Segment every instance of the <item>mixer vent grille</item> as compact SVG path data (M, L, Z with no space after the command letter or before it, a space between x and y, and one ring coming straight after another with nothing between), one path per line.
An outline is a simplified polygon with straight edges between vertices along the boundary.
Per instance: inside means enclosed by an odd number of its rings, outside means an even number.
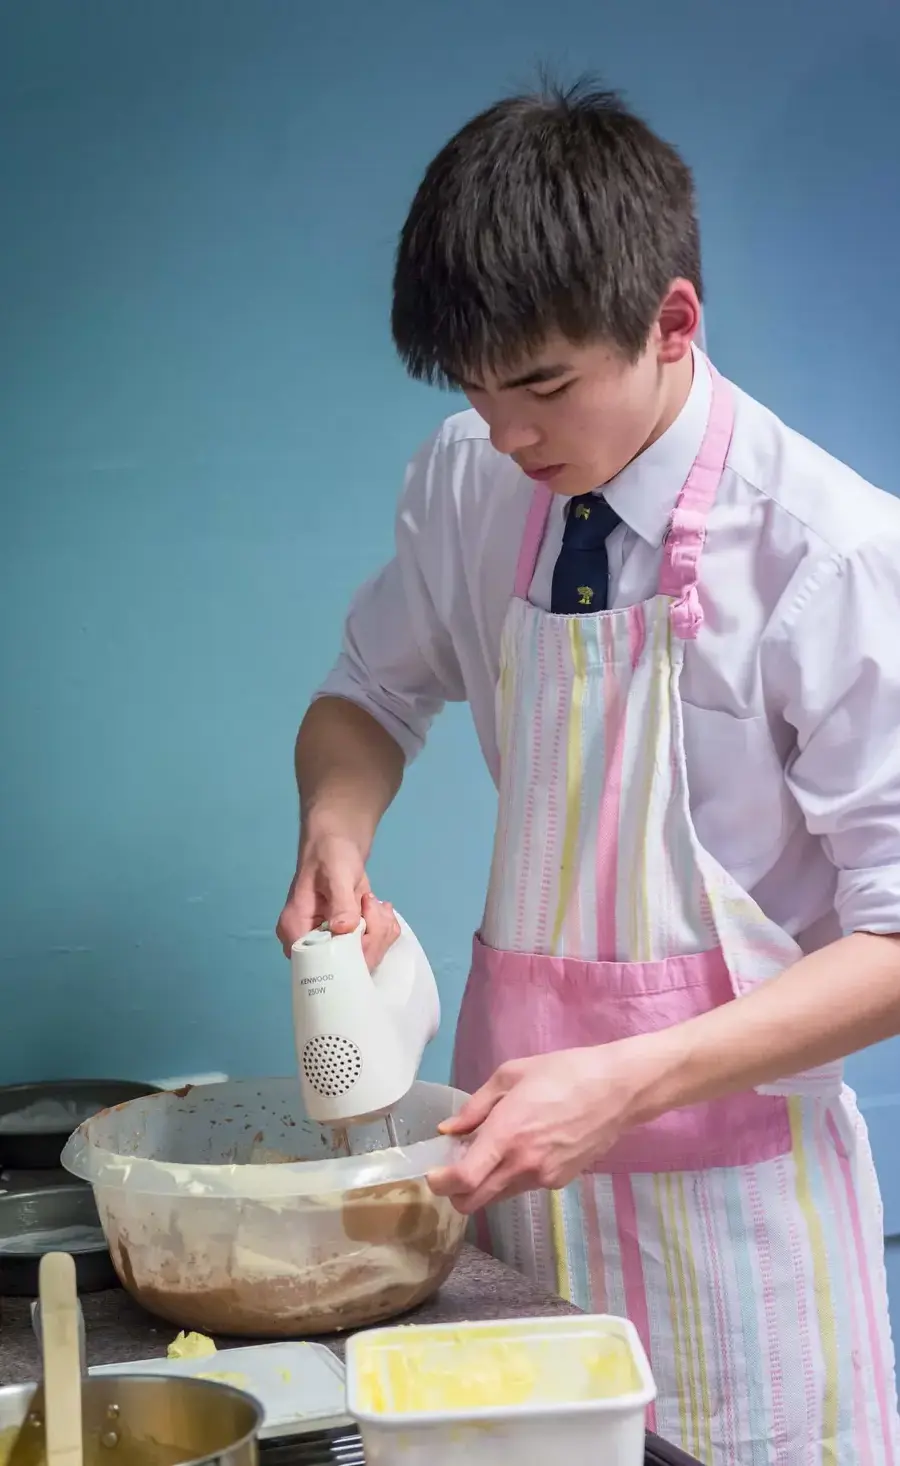
M338 1035L317 1035L307 1041L302 1052L302 1064L305 1077L312 1088L324 1098L335 1099L347 1094L354 1086L359 1078L362 1066L362 1055L356 1044L350 1040Z

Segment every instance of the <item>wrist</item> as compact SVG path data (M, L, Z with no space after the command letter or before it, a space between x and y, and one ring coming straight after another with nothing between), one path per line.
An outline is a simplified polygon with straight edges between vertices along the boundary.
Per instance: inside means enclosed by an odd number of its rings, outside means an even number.
M359 855L361 861L364 865L370 853L375 831L371 821L362 816L358 806L333 800L309 804L301 810L299 857L301 861L311 848L335 841L351 844Z
M624 1111L628 1128L650 1122L671 1111L692 1102L689 1094L692 1046L688 1024L679 1024L667 1029L618 1042L617 1067L621 1073L624 1090Z

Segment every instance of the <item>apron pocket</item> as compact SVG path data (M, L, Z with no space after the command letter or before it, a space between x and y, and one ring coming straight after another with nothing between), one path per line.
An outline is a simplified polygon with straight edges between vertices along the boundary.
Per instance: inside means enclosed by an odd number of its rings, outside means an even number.
M460 1011L454 1059L454 1083L469 1093L482 1086L504 1062L572 1048L598 1046L667 1028L734 1000L731 983L721 949L650 963L587 962L575 959L505 952L489 947L475 936L472 967ZM755 1163L790 1153L791 1132L786 1098L747 1092L673 1111L628 1133L589 1170L604 1174L620 1171L688 1171Z

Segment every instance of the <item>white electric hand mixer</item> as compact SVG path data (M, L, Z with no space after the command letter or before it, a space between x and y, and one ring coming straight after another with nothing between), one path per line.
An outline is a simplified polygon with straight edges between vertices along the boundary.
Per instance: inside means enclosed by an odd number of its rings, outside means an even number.
M391 1146L398 1144L391 1110L412 1088L424 1050L437 1032L440 1020L440 1004L435 978L421 945L405 921L398 916L400 935L371 975L362 950L363 920L352 934L333 935L327 926L314 930L293 944L291 957L295 1038L303 1100L310 1119L333 1128L349 1154L348 1127L384 1117Z

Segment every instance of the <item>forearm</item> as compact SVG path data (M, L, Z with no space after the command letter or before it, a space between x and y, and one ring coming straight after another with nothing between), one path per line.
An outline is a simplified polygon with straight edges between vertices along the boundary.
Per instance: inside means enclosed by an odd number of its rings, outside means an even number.
M352 839L367 858L379 822L401 786L405 759L398 744L369 713L347 699L325 696L312 703L300 727L295 747L295 767L300 800L302 842L314 835L338 835Z
M639 1040L643 1060L637 1067L644 1075L633 1103L633 1123L642 1123L672 1109L756 1087L837 1060L900 1032L900 937L855 933L805 958L751 993L698 1018Z

